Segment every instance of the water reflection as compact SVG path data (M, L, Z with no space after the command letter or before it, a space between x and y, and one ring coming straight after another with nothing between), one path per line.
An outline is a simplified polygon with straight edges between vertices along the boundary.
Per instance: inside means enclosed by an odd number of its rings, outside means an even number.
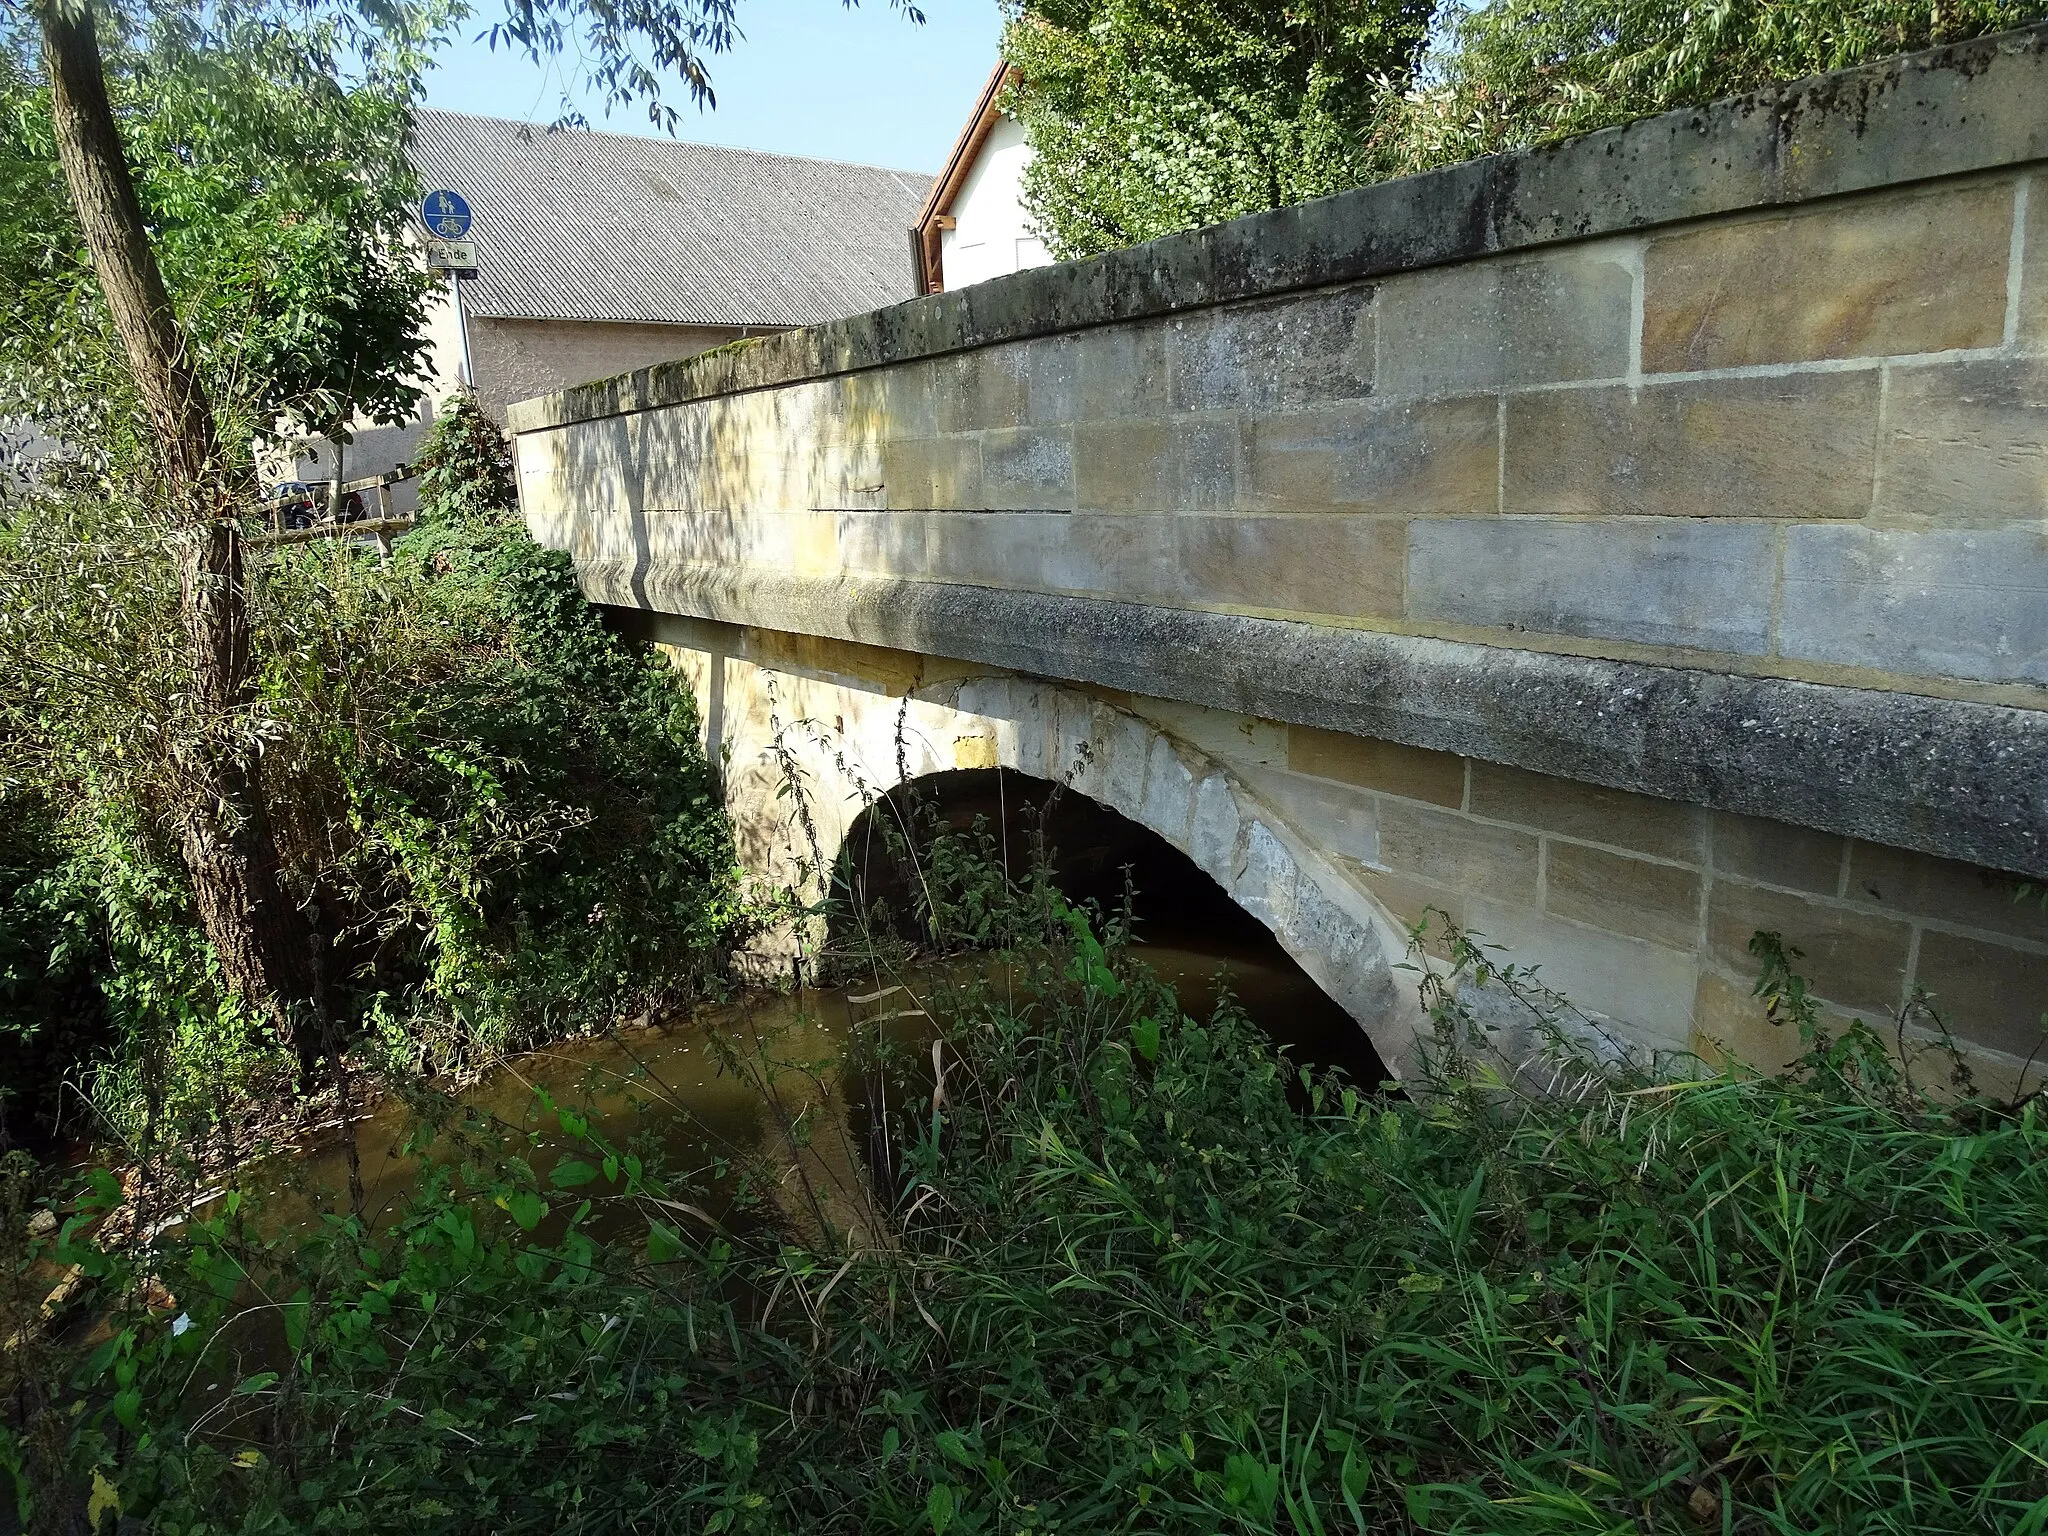
M365 1217L380 1225L400 1210L422 1174L421 1141L437 1160L519 1158L545 1187L556 1164L578 1147L548 1104L586 1117L611 1143L669 1171L707 1220L738 1232L754 1230L770 1207L803 1236L882 1241L873 1202L887 1200L894 1183L887 1150L873 1134L879 1104L930 1093L929 1047L949 993L1000 978L991 960L976 957L909 970L900 984L759 995L740 1005L703 1010L693 1021L563 1044L507 1062L458 1095L462 1117L436 1133L424 1132L414 1106L390 1101L357 1125ZM1344 1070L1362 1084L1373 1085L1379 1067L1361 1031L1262 931L1219 934L1211 927L1162 920L1141 929L1133 952L1177 990L1184 1012L1206 1018L1226 992L1297 1061ZM281 1227L305 1221L347 1199L348 1171L344 1147L331 1144L251 1166L240 1181ZM879 1070L876 1043L886 1041L893 1071Z

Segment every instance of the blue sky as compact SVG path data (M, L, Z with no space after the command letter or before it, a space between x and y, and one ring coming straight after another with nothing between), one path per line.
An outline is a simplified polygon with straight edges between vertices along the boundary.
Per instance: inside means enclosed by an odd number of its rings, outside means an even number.
M682 113L675 135L689 140L937 172L997 58L1001 19L995 0L921 0L928 20L918 27L881 0L848 11L836 0L740 0L738 12L745 39L710 65L718 107L699 113L679 86L673 100ZM430 107L547 123L557 117L564 84L578 74L572 60L545 70L477 41L451 48L427 83ZM606 121L591 101L578 99L592 126L630 133L652 132L643 108L631 108Z

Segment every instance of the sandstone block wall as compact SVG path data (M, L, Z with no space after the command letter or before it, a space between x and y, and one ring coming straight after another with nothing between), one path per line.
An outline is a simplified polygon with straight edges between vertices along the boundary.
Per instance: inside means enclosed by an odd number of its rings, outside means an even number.
M1381 953L1399 962L1402 930L1434 909L1503 948L1633 1048L1778 1065L1798 1053L1797 1035L1770 1022L1751 993L1758 966L1747 945L1759 928L1781 933L1838 1024L1858 1016L1886 1031L1907 1002L1924 990L1985 1090L2007 1094L2048 1076L2039 1015L2048 991L2048 905L2013 899L2019 882L1993 872L1792 826L1606 789L1413 747L1118 691L1068 690L914 654L732 626L682 624L655 630L697 689L711 749L725 763L744 854L758 872L794 880L800 859L831 860L860 810L898 782L898 730L910 776L994 765L1072 783L1193 853L1203 838L1196 787L1220 772L1239 788L1226 831L1252 818L1314 855L1336 910L1378 912ZM783 783L791 762L800 769L820 847L810 851ZM1247 876L1241 851L1236 866L1217 858L1225 888ZM1390 1062L1412 1055L1412 1041L1378 1039ZM1923 1015L1909 1037L1916 1050L1936 1037ZM1244 884L1233 892L1254 908L1271 894ZM1922 1071L1938 1085L1947 1063L1929 1057Z
M2017 1072L2048 1010L2048 936L2015 877L2048 878L2048 27L1798 84L1520 156L1499 157L668 364L513 407L523 508L538 538L569 551L596 602L907 658L898 664L1030 676L1104 700L1228 770L1371 910L1398 921L1434 900L1542 965L1582 1002L1649 1041L1777 1052L1745 1012L1748 935L1772 927L1802 949L1829 1003L1869 1011L1933 991L1986 1058Z
M1063 593L2039 706L2048 668L2048 325L2048 180L2031 169L1879 191L1786 213L1764 212L1105 328L1053 335L785 387L669 406L521 437L528 512L581 557L595 596L626 603L640 561L658 581L695 568L765 568Z

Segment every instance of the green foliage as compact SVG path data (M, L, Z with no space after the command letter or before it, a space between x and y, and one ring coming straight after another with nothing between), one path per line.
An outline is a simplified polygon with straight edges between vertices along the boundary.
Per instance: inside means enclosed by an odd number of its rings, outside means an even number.
M160 266L212 398L244 432L291 435L341 432L356 413L380 423L405 420L416 403L428 276L414 268L403 239L417 187L405 155L412 95L409 80L348 54L354 35L328 18L268 18L242 5L210 8L207 30L176 10L117 8L101 24L111 93ZM0 411L33 420L102 467L131 460L139 413L56 156L32 24L0 34ZM393 33L410 36L431 19L400 6L390 13Z
M1438 6L1434 0L1336 0L1311 8L1171 0L1013 0L1003 49L1022 74L1009 99L1037 154L1026 179L1026 205L1056 255L1078 257L1502 150L1525 147L1914 49L1971 38L2048 17L2048 0L1968 0L1959 6L1916 0L1722 0L1703 6L1672 0L1506 0ZM1423 39L1434 23L1434 48L1417 66Z
M263 1238L232 1205L182 1234L157 1261L185 1321L134 1303L76 1371L87 1408L67 1423L71 1476L158 1530L1076 1532L1996 1531L2034 1529L2048 1510L2039 1446L2048 1423L2048 1137L2035 1108L1921 1104L1866 1030L1814 1046L1788 1076L1652 1077L1577 1049L1568 1008L1455 932L1430 993L1439 1029L1439 1076L1405 1100L1298 1077L1231 1006L1196 1021L1116 941L1070 914L1067 942L1024 951L946 1007L937 1083L911 1084L894 1122L906 1157L892 1237L877 1249L823 1250L708 1222L689 1192L565 1109L553 1117L578 1153L544 1180L516 1159L442 1173L387 1230L336 1219L314 1234ZM1526 1012L1553 1044L1547 1093L1521 1091L1489 1071L1470 1001L1485 994ZM72 1230L52 1256L83 1263L120 1293L132 1271ZM1804 1024L1790 972L1776 965L1766 986Z
M301 797L328 773L349 834L322 874L345 913L343 937L375 940L380 953L368 976L380 987L416 973L422 990L391 1027L391 1043L427 1065L491 1054L675 1004L714 973L737 913L730 841L713 778L698 743L694 700L673 671L610 635L578 592L567 556L540 549L515 528L459 519L430 523L401 542L390 572L375 572L360 599L344 599L328 571L300 570L293 662L319 661L279 687L322 722L296 786ZM367 643L377 673L350 668L348 653ZM380 722L374 733L356 728L365 715Z
M738 916L733 854L687 686L665 665L609 633L577 590L567 558L536 547L506 510L502 443L476 436L469 411L453 410L435 436L427 519L383 562L371 548L339 541L251 555L258 698L238 729L260 752L288 886L328 944L331 1005L408 1068L447 1068L677 1002L715 977ZM95 1064L96 1100L122 1131L138 1132L152 1102L173 1119L220 1117L283 1086L287 1053L225 1002L213 955L196 926L172 817L188 741L186 656L176 644L176 571L150 521L117 502L38 500L0 539L0 795L44 830L22 877L0 888L0 960L21 972L20 1004L0 1013L0 1038L68 1042L61 1059L78 1062L112 1029L115 1051ZM84 966L93 981L85 1011L58 1007L54 987Z
M443 402L434 424L415 459L419 479L420 519L427 522L496 517L509 512L518 505L513 463L502 432L482 411L471 394L458 394Z
M68 904L58 878L59 863L46 811L0 796L0 1154L18 1141L46 1141L53 1131L60 1107L48 1090L104 1040L104 1008L93 978L93 959L104 943L91 915Z
M1429 27L1433 0L1324 0L1284 7L1244 0L1013 0L1004 52L1022 74L1008 101L1026 128L1036 154L1025 183L1026 204L1049 247L1062 258L1078 257L1338 191L1373 178L1371 132L1388 82L1406 82Z
M1961 5L1908 0L1725 0L1702 6L1663 0L1499 0L1457 13L1435 85L1403 104L1395 116L1393 171L1413 169L1544 142L1900 53L1997 32L2048 16L2043 0L1965 0Z

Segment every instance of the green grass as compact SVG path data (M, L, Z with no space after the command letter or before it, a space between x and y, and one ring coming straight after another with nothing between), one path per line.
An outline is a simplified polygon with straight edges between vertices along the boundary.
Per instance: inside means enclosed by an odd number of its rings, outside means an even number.
M1081 926L945 1008L942 1100L923 1083L896 1118L905 1160L881 1252L727 1240L682 1210L688 1194L570 1115L583 1155L544 1181L514 1165L472 1169L474 1193L427 1188L400 1227L373 1238L339 1218L317 1239L262 1243L232 1216L179 1240L163 1269L191 1329L136 1309L91 1359L41 1366L75 1373L63 1453L39 1479L84 1493L96 1473L151 1530L1181 1532L2034 1531L2048 1518L2043 1310L2048 1303L2048 1138L2034 1108L1924 1102L1866 1034L1821 1037L1792 1074L1659 1080L1554 1046L1555 1092L1512 1091L1485 1067L1452 986L1436 986L1443 1079L1403 1101L1327 1081L1304 1089L1256 1030L1230 1010L1197 1022L1122 952ZM1557 1003L1465 948L1457 985L1509 987L1547 1016Z

